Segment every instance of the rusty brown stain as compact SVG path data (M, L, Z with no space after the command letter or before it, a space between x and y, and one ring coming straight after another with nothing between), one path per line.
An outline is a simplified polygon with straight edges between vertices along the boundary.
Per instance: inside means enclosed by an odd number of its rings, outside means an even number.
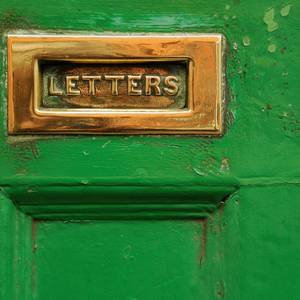
M199 261L200 265L202 265L206 256L207 240L208 218L200 218L200 219L193 220L199 224L200 224L202 230L201 231L200 246L200 250Z

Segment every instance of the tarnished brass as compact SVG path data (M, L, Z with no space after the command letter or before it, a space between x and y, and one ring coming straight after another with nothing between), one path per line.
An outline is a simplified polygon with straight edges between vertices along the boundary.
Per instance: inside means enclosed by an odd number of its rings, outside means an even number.
M41 81L41 108L64 108L69 109L90 108L133 109L137 108L144 109L177 109L186 107L187 101L187 91L186 87L187 81L188 63L183 61L169 62L161 62L157 63L153 62L136 63L132 62L122 63L112 63L106 64L94 62L73 62L53 61L39 60L39 66Z
M222 104L223 98L222 67L222 48L224 43L222 35L216 34L194 35L104 35L100 36L56 35L8 35L8 129L10 134L59 133L144 134L208 134L217 135L222 133Z

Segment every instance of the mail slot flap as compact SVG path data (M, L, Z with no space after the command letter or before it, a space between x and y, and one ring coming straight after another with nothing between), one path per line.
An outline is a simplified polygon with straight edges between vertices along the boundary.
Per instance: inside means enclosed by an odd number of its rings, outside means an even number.
M154 134L207 134L218 135L222 133L222 109L224 85L222 81L222 58L224 39L220 34L195 34L191 35L108 35L103 36L53 35L8 35L8 79L9 85L8 126L10 134L54 133L133 134L149 133Z

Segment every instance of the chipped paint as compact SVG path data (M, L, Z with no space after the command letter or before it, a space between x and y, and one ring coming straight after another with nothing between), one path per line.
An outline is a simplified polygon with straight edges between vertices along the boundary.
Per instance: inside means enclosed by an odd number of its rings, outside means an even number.
M218 298L224 298L225 294L225 285L223 280L221 280L217 282L216 290L216 294Z
M250 45L250 40L249 36L244 36L243 39L243 45L247 47L248 46Z
M68 221L52 220L37 227L37 249L33 252L36 269L36 287L31 290L30 258L24 250L30 249L30 230L20 225L24 214L15 215L20 206L0 198L1 249L3 265L0 271L0 299L57 299L59 291L65 299L102 299L143 298L156 299L176 293L177 299L289 299L296 296L299 277L299 217L299 155L300 121L299 115L297 49L299 49L296 6L287 14L281 11L289 2L277 1L257 2L235 0L206 5L197 1L178 1L162 5L155 1L145 2L142 7L134 3L108 1L92 13L89 6L75 0L70 6L62 2L54 7L52 2L19 2L18 10L27 20L34 20L42 29L116 31L120 28L125 32L137 31L196 32L217 30L225 33L230 48L226 54L226 71L229 106L225 112L227 129L223 137L218 139L173 136L97 137L56 137L52 136L6 137L5 48L2 40L2 107L0 157L2 183L6 190L13 189L30 202L34 199L43 203L31 206L33 210L65 209ZM162 199L180 199L174 192L170 197L167 190L174 188L186 204L189 200L196 204L209 198L195 193L192 198L185 192L185 186L191 184L193 190L203 186L212 189L219 180L225 185L230 175L241 185L239 192L208 217L207 229L203 228L205 220L196 225L188 221L174 220L173 216L186 216L200 220L197 206L197 217L182 205L175 211L171 203L165 210L153 205L152 200L158 203ZM268 4L275 8L272 19L281 30L268 31L263 19ZM83 224L74 218L87 218L92 215L101 220ZM57 197L50 198L50 193L44 192L37 196L41 185L56 193ZM99 290L97 283L114 277L113 285L107 284ZM77 208L81 213L72 213L72 200L82 203ZM245 47L242 38L247 35L251 38L251 46ZM18 241L27 240L27 249L10 238L15 236ZM16 1L3 1L2 7L12 7ZM37 152L29 145L31 140L36 140ZM275 53L267 51L269 45L276 45ZM96 201L103 201L103 206L96 209ZM52 205L65 199L69 204ZM57 218L63 218L60 213L52 213ZM27 193L20 194L22 184ZM110 204L113 212L105 213ZM144 186L154 188L147 193ZM231 6L230 10L225 9L228 2ZM61 273L65 276L49 276ZM230 17L224 22L223 15ZM137 206L126 204L131 201ZM132 206L135 211L128 213ZM93 210L89 216L87 209Z
M268 32L272 32L278 29L279 27L278 23L275 21L274 20L275 12L274 8L271 8L266 11L263 18L264 23L267 25L267 30Z
M229 171L230 170L229 165L229 159L227 158L223 158L221 162L221 172Z
M291 7L293 6L289 4L283 7L282 8L280 11L281 16L285 17L289 15Z
M273 43L268 46L268 50L270 53L274 53L276 50L276 44Z

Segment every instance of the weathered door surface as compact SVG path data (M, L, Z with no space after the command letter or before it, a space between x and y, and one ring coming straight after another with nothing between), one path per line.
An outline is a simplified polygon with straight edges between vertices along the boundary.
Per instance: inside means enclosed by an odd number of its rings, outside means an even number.
M160 299L230 299L299 299L300 257L300 200L300 174L299 31L299 1L260 0L248 1L79 1L1 0L0 5L1 58L0 96L0 300L121 299L133 300ZM224 114L223 136L178 135L173 133L165 135L105 135L19 134L8 134L8 102L7 35L25 33L34 35L42 33L61 34L102 34L106 33L181 34L218 33L226 38L226 47L223 64L226 83ZM18 89L22 91L26 87L19 83ZM19 104L20 111L26 103Z

